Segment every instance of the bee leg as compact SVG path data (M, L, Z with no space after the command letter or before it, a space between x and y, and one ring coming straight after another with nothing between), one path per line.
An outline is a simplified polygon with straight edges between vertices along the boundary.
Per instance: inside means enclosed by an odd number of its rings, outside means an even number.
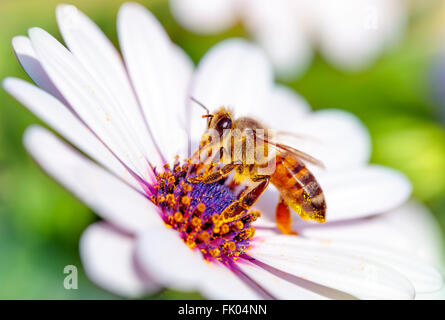
M193 162L206 162L211 156L216 147L214 143L208 143L207 145L201 146L196 150L194 152L190 159ZM215 158L217 158L219 153L215 154ZM222 147L221 149L220 147L220 153L221 151Z
M299 234L291 229L291 225L292 219L290 209L288 205L282 197L280 196L279 202L276 208L276 222L277 226L279 229L283 234L292 235L297 235Z
M197 183L202 182L207 184L210 183L216 182L230 174L230 173L241 165L240 163L232 163L224 166L216 171L208 173L205 173L199 176L194 177L189 179L192 183Z
M214 162L213 159L217 158L215 154L215 157L211 159L209 158L211 157L202 151L209 148L206 145L203 150L201 147L193 153L193 154L190 158L190 163L193 164L189 169L187 173L187 175L201 171L204 167L206 170L210 168ZM208 164L208 160L212 160L210 164ZM202 157L201 154L205 154Z
M270 180L270 176L263 176L260 181L258 177L254 186L244 191L240 194L240 198L227 207L221 214L221 223L226 223L231 222L238 219L239 215L243 213L243 210L247 210L254 205L261 195L266 189L268 185Z

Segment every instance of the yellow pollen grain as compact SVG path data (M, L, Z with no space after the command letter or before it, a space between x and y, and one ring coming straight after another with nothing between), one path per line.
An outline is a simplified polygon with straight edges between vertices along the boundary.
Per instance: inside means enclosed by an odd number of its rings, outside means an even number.
M243 222L242 221L238 221L235 223L235 227L239 230L241 230L244 226Z
M189 248L194 249L196 247L196 243L195 243L191 241L187 242L186 243L186 244Z
M176 180L174 176L172 176L168 178L168 183L170 184L174 184Z
M191 248L192 249L196 247L196 243L194 241L194 235L192 234L188 236L185 242L187 246Z
M203 232L198 235L198 239L204 242L208 241L210 237L209 233L205 231Z
M228 233L230 230L229 226L226 224L225 224L221 226L221 233L224 234Z
M220 254L220 250L217 248L213 248L215 249L211 249L209 252L212 257L218 257Z
M174 215L174 220L177 222L181 222L183 218L183 216L181 212L176 212Z
M225 246L228 250L233 251L236 249L236 244L233 242L229 242L225 244Z
M172 227L172 226L166 223L164 223L164 226L169 229L173 228Z
M254 236L255 232L255 228L251 227L250 228L243 231L240 235L243 239L250 239Z
M261 216L261 212L259 211L253 211L253 212L255 219L262 217Z
M201 203L199 203L197 207L197 211L201 213L205 211L206 207L205 204Z
M201 225L201 219L197 217L194 217L191 222L194 227L197 227Z
M181 199L181 203L184 205L189 206L190 204L190 198L187 196L183 196Z
M168 194L166 197L167 203L171 205L173 205L175 203L175 199L173 194Z

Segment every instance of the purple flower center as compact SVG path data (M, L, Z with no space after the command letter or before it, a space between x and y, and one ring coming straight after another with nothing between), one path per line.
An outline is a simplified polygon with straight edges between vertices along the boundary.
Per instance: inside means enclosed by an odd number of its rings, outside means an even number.
M166 224L179 232L182 239L190 248L200 250L206 260L214 259L225 262L229 260L235 260L249 248L249 244L256 230L250 224L260 216L259 211L245 210L234 221L228 222L222 221L221 214L228 206L237 200L233 190L224 184L225 179L212 183L192 183L188 179L195 176L195 165L188 162L184 164L176 163L172 169L166 166L164 172L157 174L156 194L150 198L162 211L162 218Z

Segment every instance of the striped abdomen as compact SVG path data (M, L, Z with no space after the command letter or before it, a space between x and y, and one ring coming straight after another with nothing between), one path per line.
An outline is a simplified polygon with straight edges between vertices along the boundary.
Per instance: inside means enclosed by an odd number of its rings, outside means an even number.
M271 176L270 182L276 186L284 200L293 210L297 212L302 219L307 220L313 220L319 222L325 222L326 212L326 205L324 196L320 186L311 172L306 167L304 163L291 153L287 152L276 156L276 170Z

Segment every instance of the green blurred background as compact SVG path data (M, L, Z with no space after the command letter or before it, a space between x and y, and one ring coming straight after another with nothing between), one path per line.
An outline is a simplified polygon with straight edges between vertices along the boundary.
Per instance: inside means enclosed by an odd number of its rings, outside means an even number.
M371 132L373 143L372 161L399 169L409 176L414 185L414 196L423 201L435 213L444 231L445 225L445 55L445 1L413 1L408 29L403 40L389 52L385 53L372 67L361 73L348 74L337 70L317 56L307 73L299 79L286 83L306 98L314 109L339 108L353 112L364 122ZM21 140L23 132L28 125L41 122L0 89L0 299L98 299L115 297L90 283L83 272L78 253L78 240L85 227L97 218L92 212L43 173L24 151ZM16 35L25 35L28 28L35 26L42 27L60 39L54 13L58 0L0 0L0 79L11 76L29 79L16 60L11 47L11 38ZM179 27L172 18L166 0L140 1L157 16L175 42L185 49L195 62L214 44L223 39L234 36L247 36L241 24L218 36L198 36ZM117 45L115 22L118 7L125 1L82 0L65 2L74 4L92 18ZM63 286L63 267L72 264L79 267L79 290L65 290ZM198 298L200 295L166 291L151 298Z

